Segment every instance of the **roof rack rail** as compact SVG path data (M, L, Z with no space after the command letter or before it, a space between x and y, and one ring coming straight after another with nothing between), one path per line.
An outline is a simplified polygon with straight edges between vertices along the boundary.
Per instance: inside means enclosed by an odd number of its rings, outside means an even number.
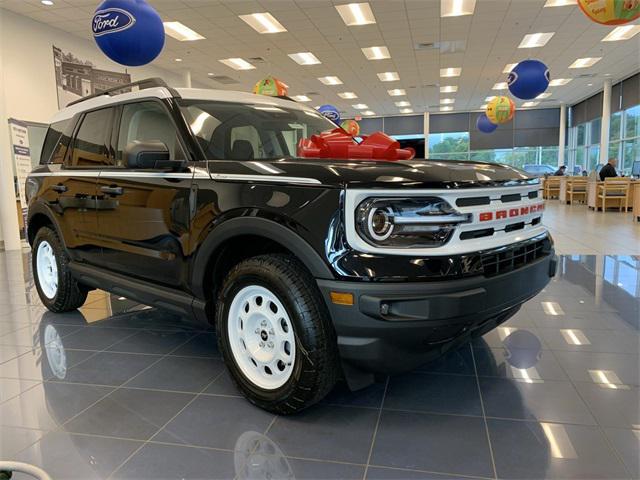
M67 107L73 105L80 103L87 100L105 95L112 96L121 93L127 93L123 90L131 89L138 86L138 90L140 90L158 87L165 87L175 96L179 97L179 95L173 88L169 87L165 81L157 77L149 78L111 88L106 90L89 95L73 101L67 104Z

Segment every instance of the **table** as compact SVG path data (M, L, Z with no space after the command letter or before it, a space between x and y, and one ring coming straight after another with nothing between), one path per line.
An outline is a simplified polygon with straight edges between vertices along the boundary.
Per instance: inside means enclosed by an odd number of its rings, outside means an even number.
M605 183L602 181L594 181L590 180L587 185L587 204L589 208L596 210L600 208L597 204L597 198L598 186ZM640 180L631 180L629 195L629 205L632 206L633 211L637 213L640 206L636 203L635 199L637 199L640 194L638 187L640 184Z

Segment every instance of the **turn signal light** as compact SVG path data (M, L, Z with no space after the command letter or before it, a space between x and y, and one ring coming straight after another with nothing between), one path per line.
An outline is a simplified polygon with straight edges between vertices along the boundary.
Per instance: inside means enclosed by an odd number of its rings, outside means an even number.
M330 292L330 296L332 303L339 305L346 305L350 306L354 305L354 297L352 293L340 292L334 292Z

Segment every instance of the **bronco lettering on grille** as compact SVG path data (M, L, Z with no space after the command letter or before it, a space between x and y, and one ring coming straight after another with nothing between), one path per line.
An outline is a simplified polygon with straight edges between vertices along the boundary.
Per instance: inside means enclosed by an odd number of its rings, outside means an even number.
M542 212L544 209L544 204L540 202L540 204L516 208L507 209L490 212L481 212L479 215L479 221L481 222L504 219L527 215L531 213Z

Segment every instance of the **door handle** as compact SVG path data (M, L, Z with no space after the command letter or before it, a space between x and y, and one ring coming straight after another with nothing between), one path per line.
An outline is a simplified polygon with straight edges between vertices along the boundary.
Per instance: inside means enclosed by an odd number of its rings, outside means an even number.
M125 192L124 191L122 187L112 186L101 186L100 190L105 193L116 196L117 195L121 195Z
M68 187L64 185L60 184L56 184L58 185L54 185L50 186L50 189L56 192L63 193L67 191L68 189Z

